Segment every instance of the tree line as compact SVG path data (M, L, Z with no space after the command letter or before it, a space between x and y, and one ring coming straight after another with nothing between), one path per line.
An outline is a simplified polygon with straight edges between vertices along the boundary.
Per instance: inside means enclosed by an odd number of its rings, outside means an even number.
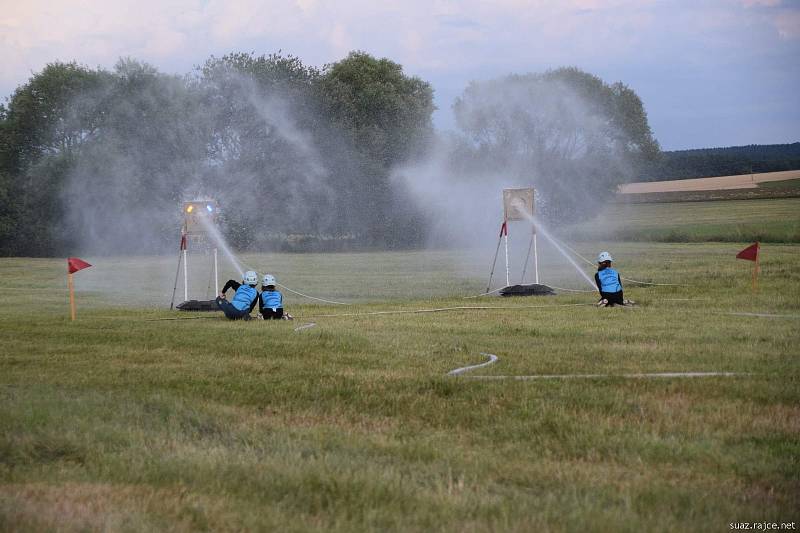
M800 169L800 142L788 144L764 145L753 145L673 151L666 151L643 170L639 177L641 181L657 181L746 174L783 171Z
M198 197L215 197L224 208L223 230L236 249L275 250L286 246L288 234L312 242L306 249L394 249L424 246L430 214L419 206L398 174L399 170L434 156L433 150L444 150L440 172L458 180L489 180L498 175L515 176L544 190L551 217L587 213L579 198L589 194L592 204L612 194L617 183L628 180L660 153L639 98L622 83L609 84L574 67L472 83L454 105L459 131L443 134L432 129L433 90L429 82L406 74L399 63L354 51L344 59L318 69L291 55L242 53L213 57L186 76L169 75L134 59L121 59L113 69L91 68L72 62L52 62L18 89L0 107L0 255L58 255L78 248L107 253L148 253L174 246L180 202Z

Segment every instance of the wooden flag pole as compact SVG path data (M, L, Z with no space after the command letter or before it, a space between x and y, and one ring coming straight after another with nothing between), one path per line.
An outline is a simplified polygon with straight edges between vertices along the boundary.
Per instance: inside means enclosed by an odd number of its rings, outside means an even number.
M76 318L76 311L74 290L74 286L73 273L68 273L68 284L70 303L71 320L74 321Z

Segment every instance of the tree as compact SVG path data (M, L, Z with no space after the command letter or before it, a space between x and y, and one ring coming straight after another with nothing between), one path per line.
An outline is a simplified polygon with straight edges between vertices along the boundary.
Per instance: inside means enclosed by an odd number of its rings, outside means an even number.
M658 156L659 147L652 135L641 101L633 91L621 83L610 85L595 76L575 68L563 68L539 74L511 75L501 79L471 83L454 105L457 124L472 147L472 159L476 159L484 172L494 169L515 177L519 183L533 183L546 199L542 209L550 218L567 219L590 214L615 192L616 185L631 178L642 161Z
M346 187L358 195L370 242L374 245L383 244L392 247L404 247L419 244L423 237L421 216L403 191L392 184L389 178L391 170L422 153L432 137L433 91L430 84L416 77L407 76L400 65L386 58L378 59L364 52L351 52L346 58L325 68L320 85L325 108L333 123L349 142L359 156L362 179L357 183L346 183Z
M22 253L39 255L56 252L58 244L58 227L63 215L60 199L64 185L64 179L84 145L96 134L103 117L103 91L109 79L108 73L101 70L92 70L77 63L50 63L26 84L17 88L3 113L0 135L0 180L6 184L2 192L11 202L4 212L6 222L0 226L1 248L9 253Z
M207 114L202 112L200 97L183 78L164 74L148 64L129 59L122 59L116 64L105 92L107 96L98 133L84 144L70 171L62 199L68 210L63 220L68 231L63 236L66 244L70 236L78 236L81 247L104 253L155 252L177 242L181 202L187 192L200 178L205 169L210 130Z
M332 118L350 134L357 145L361 146L386 167L400 163L419 152L432 134L433 92L430 84L418 78L404 75L402 66L386 58L377 59L364 52L351 52L346 58L327 67L322 80L327 106Z
M320 109L316 86L320 73L316 68L305 66L298 58L276 54L258 56L238 53L209 59L199 71L197 80L214 126L208 154L214 171L208 174L208 185L226 205L237 205L226 214L226 229L234 244L240 247L264 245L263 237L267 233L322 233L330 230L332 191L328 190L329 177L326 158L317 147L318 131L325 118Z
M13 164L17 170L46 154L61 154L72 158L84 143L96 132L103 115L103 108L98 102L109 79L109 74L101 70L91 70L74 62L68 63L50 63L26 84L18 88L10 98L6 119L9 124L12 141L17 148L17 159Z

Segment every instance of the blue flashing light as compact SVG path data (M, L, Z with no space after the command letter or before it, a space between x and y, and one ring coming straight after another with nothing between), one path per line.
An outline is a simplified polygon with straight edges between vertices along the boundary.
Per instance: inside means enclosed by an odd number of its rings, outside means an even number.
M206 210L207 209L209 213L213 212L213 207L209 204L207 204L206 206Z

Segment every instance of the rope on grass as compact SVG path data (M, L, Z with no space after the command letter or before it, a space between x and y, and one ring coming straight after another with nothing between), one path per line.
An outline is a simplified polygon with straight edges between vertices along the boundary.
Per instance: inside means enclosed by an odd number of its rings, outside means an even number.
M297 332L302 330L311 328L316 326L317 324L313 322L309 322L311 323L304 324L298 327L294 328L293 332L294 331Z
M749 376L754 374L748 373L722 372L718 371L706 372L677 372L643 373L603 374L552 374L530 375L461 375L476 369L493 364L499 360L498 356L489 353L481 352L481 355L488 357L488 361L479 364L462 367L449 371L447 376L459 376L464 378L482 380L542 380L565 379L598 379L619 378L632 379L655 378L687 378L710 377L728 377Z
M544 305L520 306L460 306L440 308L409 310L394 310L380 311L361 313L351 313L321 314L304 316L299 318L322 318L345 317L353 317L383 315L404 314L414 314L469 310L498 310L521 309L561 308L567 307L590 306L595 305L591 303L578 303L576 304Z
M320 298L304 294L290 288L284 285L276 283L276 285L288 291L303 297L310 299L332 304L339 305L351 305L351 304Z

